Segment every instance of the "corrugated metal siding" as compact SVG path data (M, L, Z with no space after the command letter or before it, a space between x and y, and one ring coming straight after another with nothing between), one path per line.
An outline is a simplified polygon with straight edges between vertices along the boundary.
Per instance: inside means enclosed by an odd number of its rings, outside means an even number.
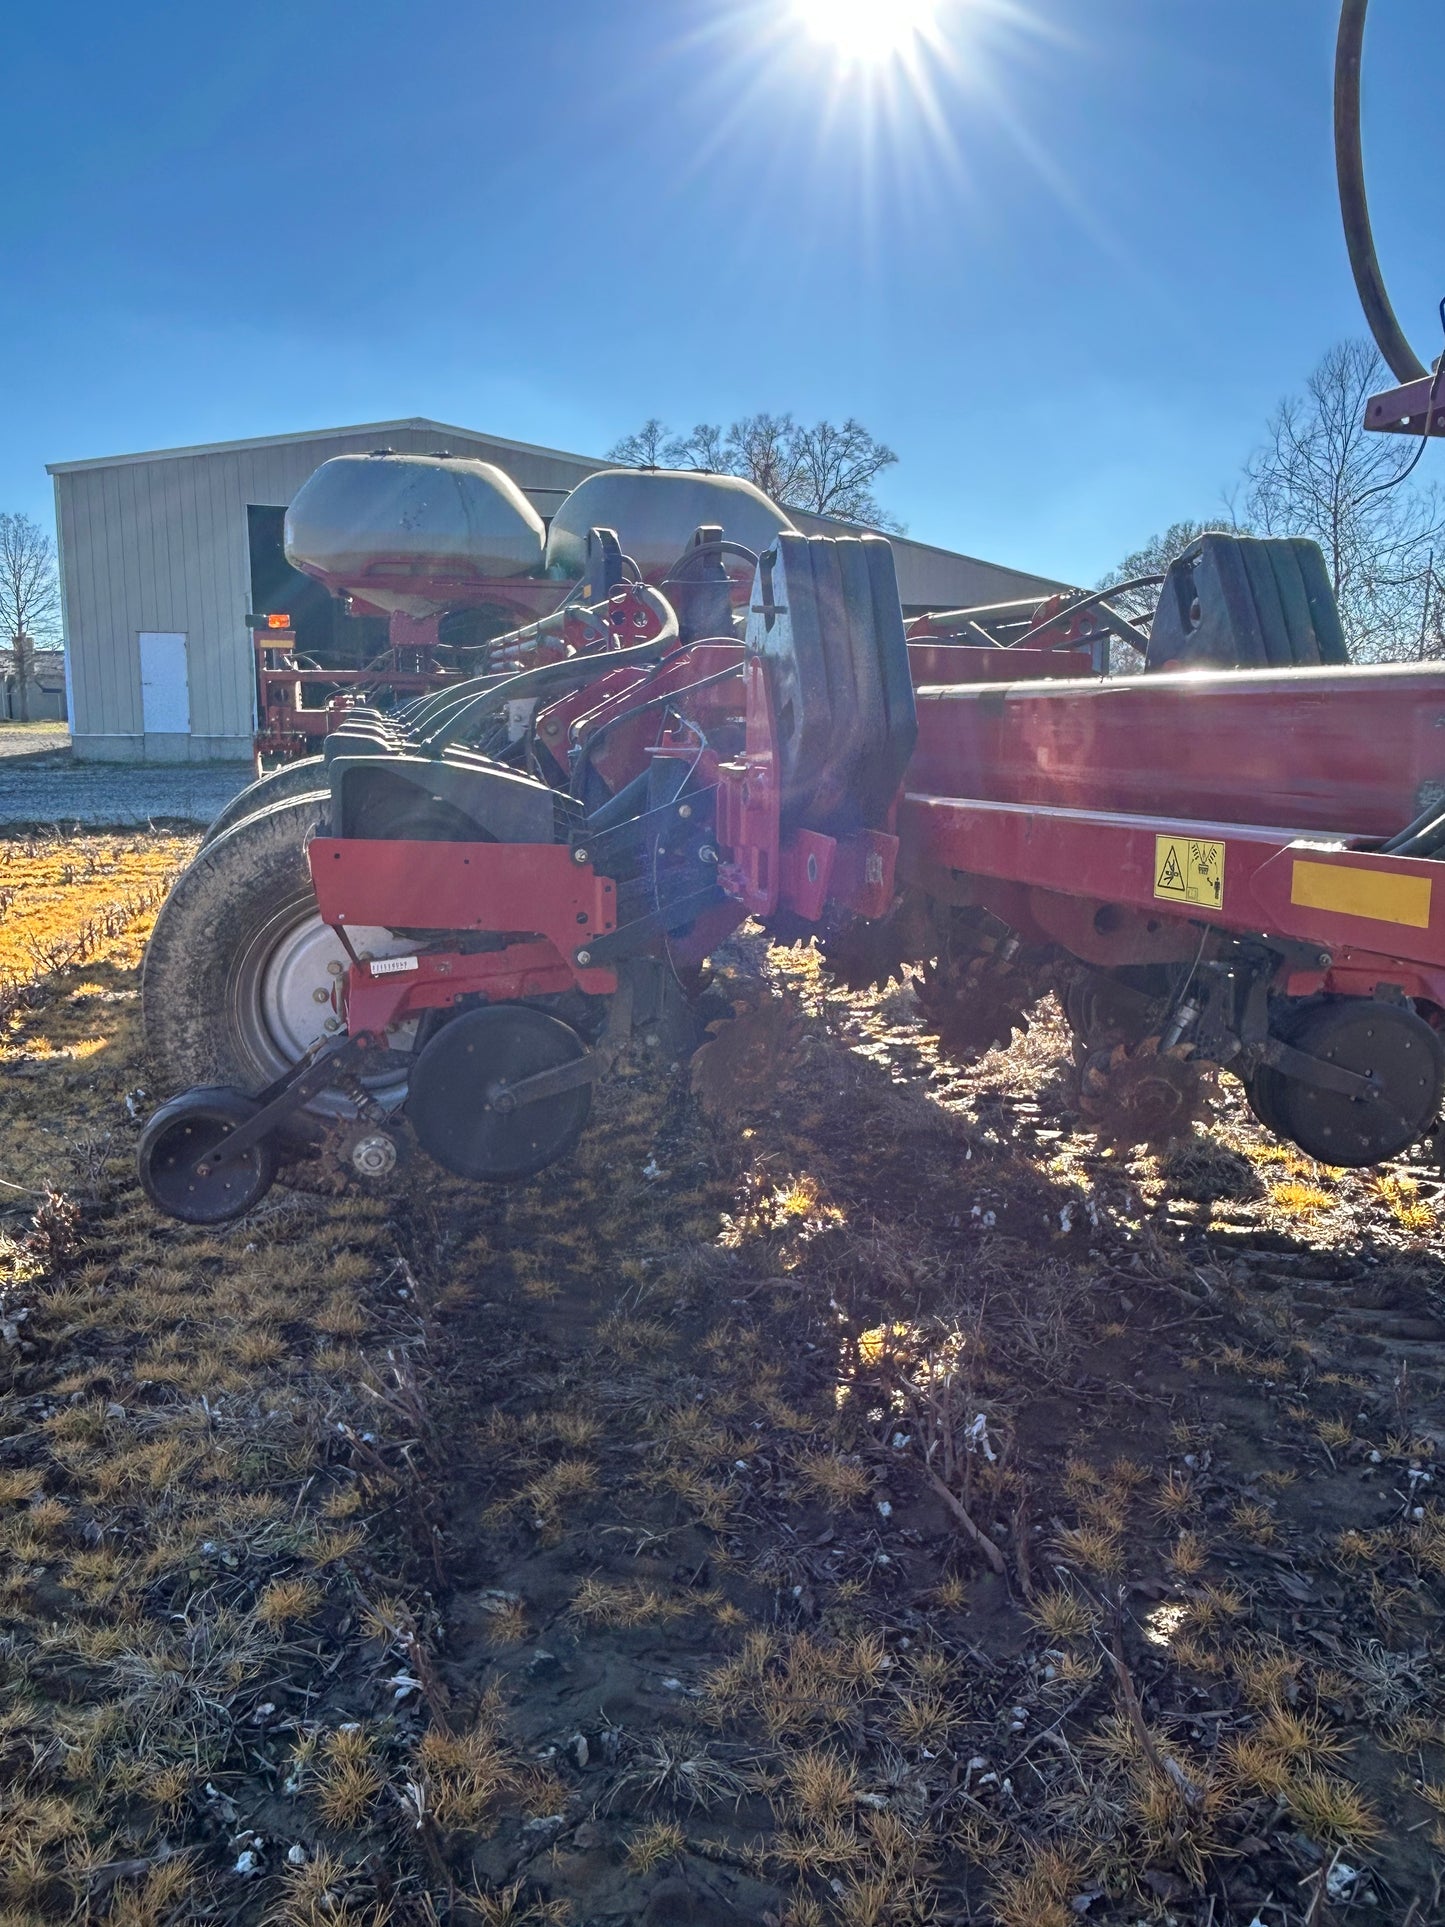
M1044 598L1067 585L1052 580L896 536L892 537L901 603L908 609L942 609L980 606L1033 597ZM798 527L812 534L835 534L845 532L841 524L801 511L788 511Z
M244 754L249 749L254 705L251 638L244 622L250 599L247 505L285 506L320 463L341 452L364 452L378 441L374 432L66 471L55 476L64 615L71 654L76 738L135 739L131 755L143 753L138 636L143 631L183 631L188 637L192 748L196 755ZM592 470L590 465L453 435L444 438L452 452L496 462L522 487L568 490ZM435 427L387 430L385 443L403 452L426 453L442 444ZM109 753L125 753L124 742L111 742Z

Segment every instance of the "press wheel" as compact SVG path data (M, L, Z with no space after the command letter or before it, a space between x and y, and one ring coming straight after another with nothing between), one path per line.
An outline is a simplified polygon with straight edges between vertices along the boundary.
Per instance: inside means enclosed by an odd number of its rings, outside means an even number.
M1340 1068L1379 1079L1379 1096L1363 1098L1326 1090L1291 1076L1267 1083L1256 1115L1321 1163L1354 1168L1372 1165L1397 1156L1427 1134L1439 1114L1445 1074L1445 1052L1435 1031L1411 1007L1348 997L1314 1007L1293 1027L1290 1041L1296 1049Z
M163 1105L145 1125L138 1151L138 1176L147 1197L160 1211L190 1224L215 1225L240 1217L264 1197L275 1178L277 1162L274 1144L267 1138L234 1158L211 1166L206 1156L258 1112L253 1100L225 1086L193 1089Z
M406 1113L423 1148L444 1168L471 1181L510 1182L529 1178L573 1149L590 1114L590 1083L510 1109L495 1108L487 1102L487 1090L498 1083L510 1085L581 1058L586 1048L573 1028L542 1010L521 1004L498 1004L465 1013L443 1026L419 1053L410 1082Z

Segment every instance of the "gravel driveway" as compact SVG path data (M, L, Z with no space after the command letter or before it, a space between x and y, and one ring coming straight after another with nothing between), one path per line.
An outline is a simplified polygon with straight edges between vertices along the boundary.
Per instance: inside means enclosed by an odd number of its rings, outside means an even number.
M30 826L138 827L154 821L186 822L205 827L228 800L252 779L249 765L132 765L72 762L43 756L0 756L0 829Z

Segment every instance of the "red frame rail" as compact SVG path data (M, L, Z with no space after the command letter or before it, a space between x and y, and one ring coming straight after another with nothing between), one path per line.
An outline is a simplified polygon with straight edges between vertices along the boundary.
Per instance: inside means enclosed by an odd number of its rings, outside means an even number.
M1023 904L1012 898L1000 913L1016 926L1027 917L1036 934L1065 944L1085 961L1107 965L1187 957L1197 945L1201 926L1268 936L1313 949L1313 958L1290 969L1285 988L1295 997L1325 990L1357 995L1385 981L1445 1009L1445 891L1438 864L1385 856L1271 827L960 799L909 792L900 809L900 825L910 873L926 881L930 865L960 880L984 879L1028 892ZM1137 922L1120 921L1118 910L1135 913Z

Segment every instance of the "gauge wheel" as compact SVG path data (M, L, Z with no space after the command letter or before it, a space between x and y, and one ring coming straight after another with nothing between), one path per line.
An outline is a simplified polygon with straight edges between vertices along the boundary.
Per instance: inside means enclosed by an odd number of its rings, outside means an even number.
M160 1211L189 1224L210 1225L233 1221L256 1205L273 1184L277 1167L275 1146L266 1138L236 1157L212 1164L209 1157L229 1136L258 1113L257 1102L234 1090L218 1087L190 1090L159 1109L146 1124L138 1149L138 1172L145 1195Z

